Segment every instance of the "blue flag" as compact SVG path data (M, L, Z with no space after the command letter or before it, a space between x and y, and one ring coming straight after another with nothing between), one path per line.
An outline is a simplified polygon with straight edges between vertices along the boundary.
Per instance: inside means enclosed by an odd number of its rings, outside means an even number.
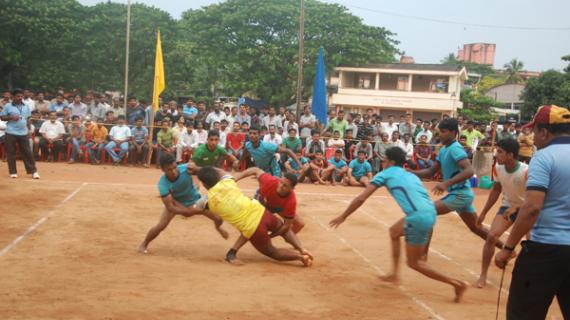
M321 47L319 52L319 56L316 68L316 74L314 84L313 96L312 105L312 111L316 117L322 124L326 125L328 120L327 113L326 90L325 71L325 67L323 53L323 48Z

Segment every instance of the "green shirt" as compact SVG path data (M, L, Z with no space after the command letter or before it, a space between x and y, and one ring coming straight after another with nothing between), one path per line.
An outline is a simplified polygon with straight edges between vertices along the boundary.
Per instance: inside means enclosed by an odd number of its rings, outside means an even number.
M462 131L461 134L461 135L465 135L467 139L466 140L466 144L468 147L472 147L473 143L473 142L476 138L481 142L485 137L482 133L474 129L474 130L470 132L467 130Z
M295 153L301 152L302 145L300 139L296 137L292 140L288 137L285 139L284 139L282 144L288 149Z
M166 131L165 131L161 129L158 133L157 136L157 143L163 146L168 148L173 146L174 135L172 130L170 128Z
M194 151L192 159L197 165L201 167L208 166L213 166L217 165L222 157L226 156L227 152L222 146L216 145L216 147L212 152L207 148L207 144L202 144Z
M334 119L330 121L328 127L332 129L332 133L336 132L334 131L339 131L340 133L340 137L343 138L346 130L348 127L348 123L347 121L343 119L343 120L339 122L337 118L334 118Z

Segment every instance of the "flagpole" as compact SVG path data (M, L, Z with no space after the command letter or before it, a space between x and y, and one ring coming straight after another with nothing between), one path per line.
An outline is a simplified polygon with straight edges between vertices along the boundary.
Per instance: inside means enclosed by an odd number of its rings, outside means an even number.
M130 39L131 5L131 0L128 0L127 7L127 16L126 39L126 52L125 67L124 94L124 103L125 111L127 107L128 95L128 86L129 64L129 47Z
M304 0L301 0L300 24L299 31L299 48L297 84L296 97L296 108L297 118L299 122L301 114L302 91L303 71L304 44L304 10L305 12Z

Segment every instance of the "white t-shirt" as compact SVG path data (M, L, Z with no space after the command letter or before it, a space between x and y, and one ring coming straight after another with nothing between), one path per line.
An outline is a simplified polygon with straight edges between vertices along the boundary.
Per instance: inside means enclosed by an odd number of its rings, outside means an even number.
M208 132L205 130L200 131L196 130L197 140L196 142L197 144L198 145L206 143L207 141Z
M280 135L276 133L272 138L270 134L266 134L263 139L264 142L270 142L275 144L279 146L280 145L282 144L282 139L281 135Z
M225 119L226 119L226 114L222 111L220 111L217 115L214 111L210 113L209 113L205 120L205 122L209 124L213 124L215 122L220 122Z
M308 125L316 122L316 118L314 114L309 114L311 115L307 116L304 114L300 117L300 122L299 120L300 125ZM301 129L301 134L300 132L301 137L305 138L311 136L311 128L306 128L306 127Z
M60 136L61 135L65 134L65 128L63 124L59 121L56 120L53 124L51 121L45 121L41 126L39 132L47 137L47 139L54 139Z
M280 116L276 115L272 117L268 115L265 117L264 117L262 122L265 127L269 128L270 125L274 125L277 128L282 128L282 122Z
M507 172L505 166L497 164L495 167L497 181L501 184L503 197L502 202L502 207L521 207L525 200L526 185L528 172L528 165L519 161L519 167L512 173Z
M109 135L114 139L119 140L125 140L129 137L131 137L131 131L128 126L124 125L122 126L113 126L110 131Z
M383 123L383 131L387 133L389 138L392 137L392 133L395 131L398 131L398 126L396 123L392 123L392 125L391 125L388 123Z

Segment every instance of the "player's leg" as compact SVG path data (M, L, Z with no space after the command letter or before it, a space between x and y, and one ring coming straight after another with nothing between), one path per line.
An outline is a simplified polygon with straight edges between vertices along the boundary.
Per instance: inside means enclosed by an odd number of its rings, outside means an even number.
M401 244L400 239L404 234L404 227L405 219L403 218L390 227L389 233L391 241L392 259L393 264L392 267L392 272L384 276L380 277L382 280L397 283L399 282L399 268L400 252Z
M475 285L479 288L483 288L486 284L487 275L490 264L495 251L495 245L500 236L514 223L509 220L505 220L502 214L498 213L494 218L493 222L492 222L490 231L487 237L485 244L483 248L482 259L482 267L480 276ZM506 207L502 207L499 212L505 211Z
M437 215L443 215L448 213L452 211L453 210L449 208L452 207L455 200L455 195L453 194L448 194L448 195L441 199L436 201L434 204L436 208ZM424 255L422 259L427 262L427 259L431 242L431 241L433 234L433 230L432 230L429 235L428 241L425 247L425 250Z
M360 182L359 180L361 186L365 187L366 189L370 184L370 180L367 176L363 176L362 178L361 176Z
M328 180L332 177L332 173L335 171L335 167L331 165L329 165L329 167L323 170L321 174L321 179L326 182Z
M304 228L305 224L304 220L298 215L300 214L296 214L293 220L293 224L291 229L293 232L293 233L297 234Z
M458 213L464 223L470 230L472 232L477 235L482 239L486 240L489 234L489 229L483 225L479 226L476 224L477 219L477 215L475 212L471 213L467 213L463 212L464 213ZM495 246L500 249L505 245L501 240L497 239Z
M142 243L139 247L139 252L144 253L148 253L147 246L148 248L149 243L155 239L168 225L175 215L167 210L164 209L158 223L148 231L147 235Z

